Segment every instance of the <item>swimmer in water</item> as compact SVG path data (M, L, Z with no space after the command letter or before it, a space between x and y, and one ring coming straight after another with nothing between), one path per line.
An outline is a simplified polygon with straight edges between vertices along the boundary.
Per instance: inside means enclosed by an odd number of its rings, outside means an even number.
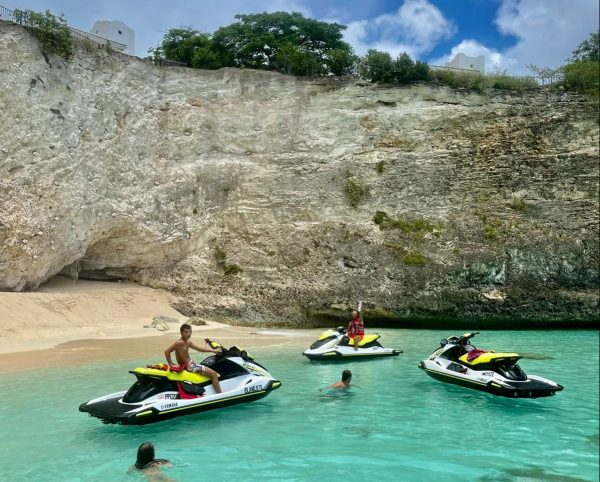
M149 469L158 468L163 465L171 465L169 461L165 459L155 459L155 452L153 444L150 442L145 442L138 447L136 462L135 461L134 467L139 470L144 470Z
M333 389L342 388L349 388L350 386L351 381L352 377L352 374L350 370L345 370L342 372L342 376L341 381L339 381L331 385L329 388L335 388Z

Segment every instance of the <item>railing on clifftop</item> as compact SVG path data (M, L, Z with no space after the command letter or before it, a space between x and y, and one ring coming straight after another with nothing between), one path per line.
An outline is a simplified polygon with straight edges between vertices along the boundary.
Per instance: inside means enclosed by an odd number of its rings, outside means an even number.
M104 46L109 45L116 51L120 52L126 49L127 45L119 42L113 41L97 35L92 34L76 28L68 26L72 36L78 40L91 41L99 46ZM12 10L0 5L0 20L8 21L20 24L20 25L29 26L23 20L19 21Z
M13 21L14 21L14 16L12 11L5 7L1 5L0 6L0 20Z
M436 65L430 64L429 67L433 69L441 70L454 71L458 72L463 73L483 74L484 73L476 69L468 69L455 67L445 66Z

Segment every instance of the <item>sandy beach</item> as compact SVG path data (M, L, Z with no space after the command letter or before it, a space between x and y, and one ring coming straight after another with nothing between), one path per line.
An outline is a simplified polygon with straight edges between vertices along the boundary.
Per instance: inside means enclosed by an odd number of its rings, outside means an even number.
M147 356L150 363L163 361L163 350L179 336L179 325L188 319L169 305L171 295L167 292L133 284L79 280L75 282L68 278L57 276L34 292L16 293L0 292L0 372L8 372L57 367L62 365L87 364L103 361L112 361L143 358ZM254 347L287 344L306 346L319 330L272 330L227 325L208 320L206 325L194 326L194 336L199 342L207 337L228 345L238 345L250 351ZM166 324L168 331L162 331L150 326L156 316L168 317L174 321Z

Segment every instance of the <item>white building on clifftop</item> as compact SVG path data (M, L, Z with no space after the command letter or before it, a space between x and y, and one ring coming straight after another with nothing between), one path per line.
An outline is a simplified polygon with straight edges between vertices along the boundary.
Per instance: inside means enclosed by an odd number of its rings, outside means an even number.
M485 74L485 57L481 55L475 57L471 57L459 52L455 56L450 62L446 62L445 65L447 67L456 69L475 70L479 71L481 74Z
M123 44L127 47L122 52L129 55L135 55L135 32L121 21L96 21L89 33L109 40L118 44Z

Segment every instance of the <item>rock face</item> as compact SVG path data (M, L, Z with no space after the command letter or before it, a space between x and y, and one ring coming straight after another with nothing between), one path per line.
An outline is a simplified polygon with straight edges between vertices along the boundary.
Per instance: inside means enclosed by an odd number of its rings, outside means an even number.
M32 290L60 271L78 275L125 277L147 285L165 287L181 295L178 307L184 314L239 319L252 323L284 323L302 326L330 322L358 299L364 300L371 322L435 326L435 320L511 320L527 326L549 322L596 323L598 312L598 106L585 97L558 92L515 93L496 91L481 94L432 85L384 87L352 81L322 79L310 81L268 72L228 69L208 71L156 66L136 58L79 47L72 63L42 53L36 39L23 29L2 22L0 36L0 290Z

